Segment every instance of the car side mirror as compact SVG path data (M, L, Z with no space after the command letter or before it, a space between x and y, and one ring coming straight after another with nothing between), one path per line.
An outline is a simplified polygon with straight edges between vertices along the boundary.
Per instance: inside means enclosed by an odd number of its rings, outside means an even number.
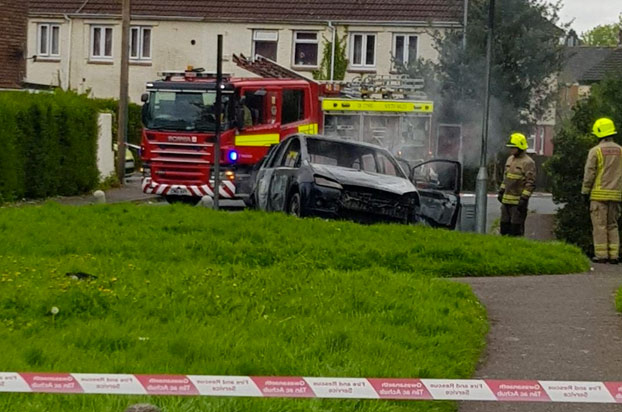
M141 96L141 102L146 103L148 102L149 98L149 94L147 93L143 93Z
M148 103L144 103L141 109L141 118L143 125L146 125L147 123L146 119L147 121L148 110L149 106Z

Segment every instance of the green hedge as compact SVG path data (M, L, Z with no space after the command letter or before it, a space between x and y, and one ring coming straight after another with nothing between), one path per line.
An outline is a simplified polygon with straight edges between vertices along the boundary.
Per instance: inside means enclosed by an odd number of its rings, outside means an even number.
M96 162L97 140L97 109L91 100L71 92L57 91L53 93L32 94L21 92L0 92L0 201L9 201L24 198L40 198L57 195L72 195L87 192L97 185L99 176Z

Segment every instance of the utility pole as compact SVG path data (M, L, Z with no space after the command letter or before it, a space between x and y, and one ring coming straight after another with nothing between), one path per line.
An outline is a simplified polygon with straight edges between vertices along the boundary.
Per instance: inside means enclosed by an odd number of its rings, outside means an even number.
M216 90L215 113L216 118L214 150L214 166L213 170L214 180L214 186L213 190L214 194L214 204L213 206L215 210L219 210L219 204L220 172L220 143L221 125L222 103L222 60L223 36L218 34L217 41L217 67Z
M464 6L463 4L464 9L463 22L463 32L462 45L464 50L466 50L467 42L467 32L468 18L468 14L469 0L464 0Z
M128 94L129 72L129 41L131 0L122 0L122 31L121 54L120 85L119 97L118 118L117 149L117 175L122 186L125 182L125 161L128 121Z
M476 231L485 235L486 231L487 197L487 152L488 130L490 103L490 91L493 56L494 25L495 7L495 0L490 0L489 7L487 46L486 81L485 92L485 100L483 121L482 128L482 141L479 172L478 172L476 184Z

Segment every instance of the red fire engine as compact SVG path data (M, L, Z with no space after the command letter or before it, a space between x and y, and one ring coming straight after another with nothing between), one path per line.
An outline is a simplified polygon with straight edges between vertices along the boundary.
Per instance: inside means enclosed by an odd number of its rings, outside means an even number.
M258 78L238 78L225 75L222 82L221 149L221 180L219 195L223 198L244 198L250 191L250 178L253 167L264 157L270 146L295 133L317 134L322 133L347 139L366 141L382 145L402 157L413 160L427 158L431 148L431 118L434 105L421 94L421 82L417 80L375 77L363 81L340 84L334 83L320 84L261 57L253 61L234 56L237 65L262 77ZM144 169L143 191L164 196L168 199L191 200L214 193L212 170L214 159L216 81L215 75L196 70L162 73L162 79L147 84L147 93L143 94L143 133L141 151Z

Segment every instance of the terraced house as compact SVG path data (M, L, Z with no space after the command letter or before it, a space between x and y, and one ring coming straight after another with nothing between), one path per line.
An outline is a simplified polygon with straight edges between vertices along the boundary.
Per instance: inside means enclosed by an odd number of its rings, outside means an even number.
M349 63L345 79L368 73L387 75L395 71L395 62L411 62L419 58L436 59L432 36L434 32L462 28L465 0L172 0L132 0L132 13L130 43L130 95L133 101L139 100L146 81L156 79L158 71L181 70L190 65L214 72L216 64L216 39L218 34L224 34L224 71L235 75L250 76L232 62L232 54L263 55L287 67L309 75L320 66L326 44L336 36L346 42L346 52ZM94 97L117 97L118 88L121 36L121 0L31 0L28 24L28 48L27 79L29 83L58 86L83 92L90 91Z

